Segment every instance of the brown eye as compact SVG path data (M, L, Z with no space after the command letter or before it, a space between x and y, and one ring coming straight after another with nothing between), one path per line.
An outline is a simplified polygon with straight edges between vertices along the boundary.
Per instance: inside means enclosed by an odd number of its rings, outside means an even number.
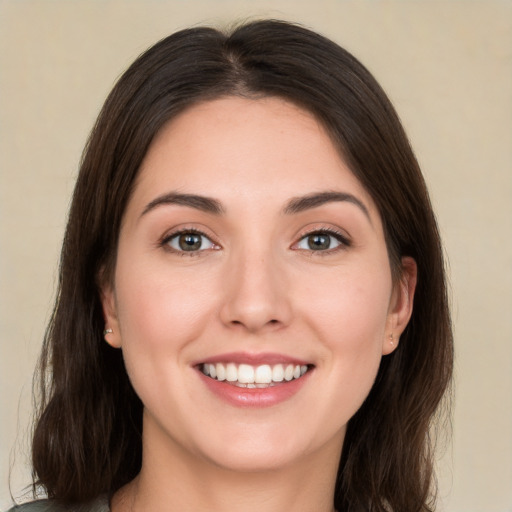
M349 242L340 234L321 231L312 233L309 234L300 239L295 248L297 249L318 252L331 250L343 246L350 246Z
M314 234L307 237L308 248L312 250L325 250L331 248L331 236L324 234Z
M180 248L185 251L193 251L201 249L202 241L201 236L196 234L183 234L178 237L178 244Z
M214 243L207 237L203 234L194 232L187 231L176 234L167 239L166 244L174 250L178 252L196 252L204 250L211 249L215 247Z

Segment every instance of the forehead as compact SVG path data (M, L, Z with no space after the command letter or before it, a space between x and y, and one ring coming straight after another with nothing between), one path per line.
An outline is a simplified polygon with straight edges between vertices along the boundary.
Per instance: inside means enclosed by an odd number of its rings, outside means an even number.
M201 103L189 108L164 126L154 139L142 164L135 189L134 200L149 201L154 195L173 190L203 194L238 201L284 201L290 197L318 191L333 190L355 193L366 202L370 210L374 208L373 201L346 164L321 123L310 113L285 100L273 97L258 99L228 97Z

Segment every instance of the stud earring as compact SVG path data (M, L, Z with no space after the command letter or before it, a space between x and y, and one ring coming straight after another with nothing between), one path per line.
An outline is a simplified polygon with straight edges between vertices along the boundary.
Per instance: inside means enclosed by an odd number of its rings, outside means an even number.
M107 328L103 331L103 335L106 336L108 334L109 334L113 333L113 329L109 328Z
M389 338L391 346L394 346L394 339L393 334L392 332L389 336Z

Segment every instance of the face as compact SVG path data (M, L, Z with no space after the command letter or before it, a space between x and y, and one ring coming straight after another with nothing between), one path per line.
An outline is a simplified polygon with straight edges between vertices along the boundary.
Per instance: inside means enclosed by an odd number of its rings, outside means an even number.
M102 290L106 325L114 330L106 340L122 350L130 380L144 405L144 453L165 454L238 470L271 469L329 453L339 457L346 426L371 389L382 357L394 349L411 312L414 272L408 272L400 283L393 285L381 221L374 202L347 167L321 125L310 114L285 101L274 98L252 100L230 97L196 105L170 122L156 137L146 156L123 219L113 283Z

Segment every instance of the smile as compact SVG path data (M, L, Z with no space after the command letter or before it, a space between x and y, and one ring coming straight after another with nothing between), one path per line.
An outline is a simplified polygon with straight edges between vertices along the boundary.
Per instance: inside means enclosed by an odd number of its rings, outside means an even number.
M277 364L273 365L265 364L254 366L247 364L238 364L232 363L203 363L200 367L203 374L217 381L222 382L243 388L268 388L284 382L284 383L299 379L306 374L309 368L308 365L288 364Z

